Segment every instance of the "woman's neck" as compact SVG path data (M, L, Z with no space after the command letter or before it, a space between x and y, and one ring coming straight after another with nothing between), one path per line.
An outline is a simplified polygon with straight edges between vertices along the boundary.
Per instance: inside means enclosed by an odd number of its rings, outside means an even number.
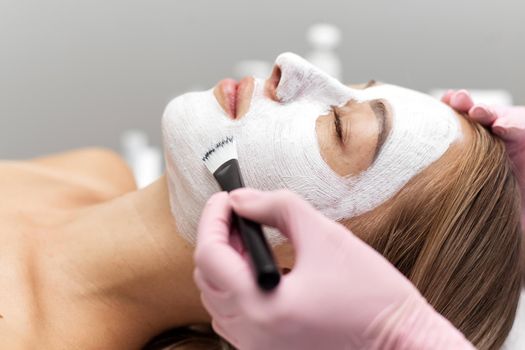
M166 179L163 177L146 188L80 211L74 217L65 227L62 232L64 236L56 242L63 242L60 248L65 256L62 266L67 272L66 279L70 279L70 285L78 296L89 302L111 305L125 315L123 319L135 318L136 327L149 328L153 334L167 328L199 323L210 322L209 316L200 303L199 293L192 279L193 267L193 249L178 233L170 210Z

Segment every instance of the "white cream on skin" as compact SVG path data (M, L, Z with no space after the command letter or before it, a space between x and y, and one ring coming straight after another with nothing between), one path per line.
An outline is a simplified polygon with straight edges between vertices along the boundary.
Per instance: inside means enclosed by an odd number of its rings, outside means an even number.
M179 231L190 243L195 244L198 221L206 200L220 188L201 160L206 151L226 136L233 136L236 141L240 166L246 186L264 190L287 188L301 195L332 220L347 219L371 210L390 199L415 175L439 158L460 135L459 121L451 109L428 95L391 85L381 85L361 90L347 87L315 68L297 55L286 53L277 57L276 64L281 68L281 78L277 91L278 103L263 95L264 80L256 80L253 96L249 110L240 120L233 120L223 111L211 90L182 95L170 102L163 115L162 128L171 206ZM329 167L321 156L316 131L316 121L319 116L327 114L331 105L345 105L351 98L359 102L382 98L390 105L392 113L391 130L377 158L368 169L355 176L340 176ZM266 230L270 244L278 244L285 239L275 230Z

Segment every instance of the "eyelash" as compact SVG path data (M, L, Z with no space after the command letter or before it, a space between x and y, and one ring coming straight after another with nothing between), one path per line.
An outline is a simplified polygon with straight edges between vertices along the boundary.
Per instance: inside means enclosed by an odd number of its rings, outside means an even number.
M341 142L343 143L343 133L341 121L341 118L338 112L338 108L335 106L331 106L331 110L333 115L334 115L334 122L335 130L336 134L340 141Z

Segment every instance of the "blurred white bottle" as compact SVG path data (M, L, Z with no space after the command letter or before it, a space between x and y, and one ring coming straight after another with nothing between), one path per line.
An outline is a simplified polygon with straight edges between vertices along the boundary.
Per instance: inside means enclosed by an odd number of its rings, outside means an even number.
M161 152L157 147L147 146L138 153L135 158L135 165L133 169L137 184L137 188L142 188L147 186L157 180L161 176L162 170L163 161Z
M307 60L331 76L339 80L343 78L341 61L335 50L341 42L341 31L334 25L326 23L317 23L310 27L307 32L307 39L313 50L306 56Z
M141 130L131 129L123 132L121 139L121 146L123 155L130 167L134 175L138 188L142 188L152 183L161 176L163 167L161 151L157 148L149 145L147 134Z
M133 167L134 163L134 156L138 153L143 149L148 146L148 137L146 133L140 130L136 129L128 129L123 132L121 136L121 147L124 157L130 166Z

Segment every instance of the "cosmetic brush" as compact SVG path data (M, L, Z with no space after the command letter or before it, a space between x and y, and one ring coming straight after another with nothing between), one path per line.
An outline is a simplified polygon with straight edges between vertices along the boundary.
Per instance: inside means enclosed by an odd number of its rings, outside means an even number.
M240 217L234 212L232 215L232 221L240 235L243 244L248 254L250 261L258 286L265 291L269 291L275 288L278 284L280 280L280 273L269 245L264 235L260 224L245 218ZM223 190L229 192L244 187L244 182L241 175L240 170L237 153L236 143L233 137L230 136L225 138L210 148L204 155L202 159L207 168L212 174Z

